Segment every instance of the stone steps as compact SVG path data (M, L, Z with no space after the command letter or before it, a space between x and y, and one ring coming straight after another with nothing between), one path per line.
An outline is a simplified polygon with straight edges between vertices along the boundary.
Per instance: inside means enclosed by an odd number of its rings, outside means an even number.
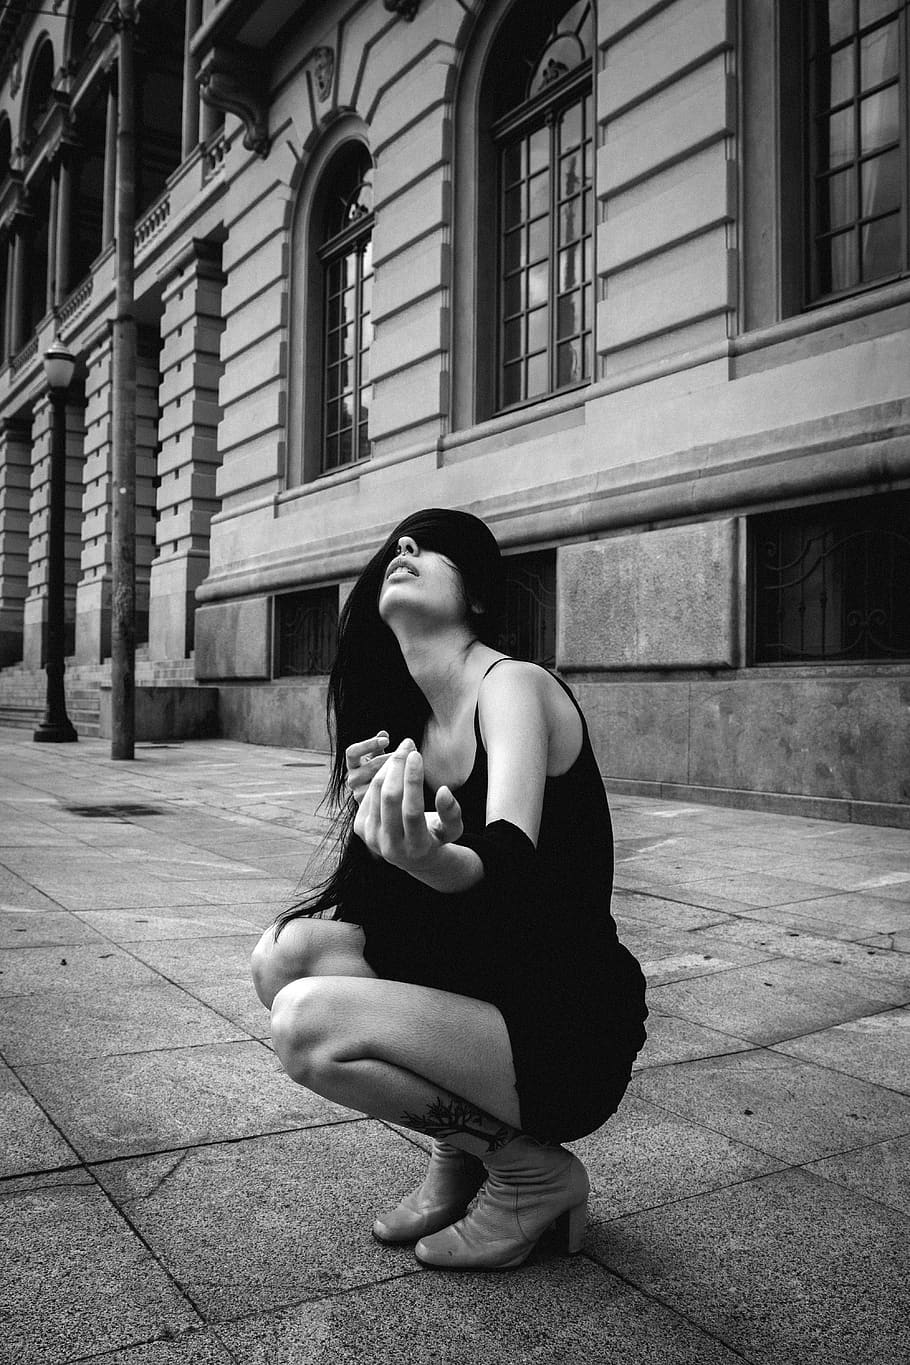
M0 726L34 730L45 715L46 675L44 669L31 669L20 663L0 670ZM110 682L111 668L110 659L99 665L79 665L72 659L67 661L64 682L68 717L80 736L97 737L100 732L100 688ZM150 661L144 651L137 650L135 669L135 685L145 687L196 687L194 659L170 661Z

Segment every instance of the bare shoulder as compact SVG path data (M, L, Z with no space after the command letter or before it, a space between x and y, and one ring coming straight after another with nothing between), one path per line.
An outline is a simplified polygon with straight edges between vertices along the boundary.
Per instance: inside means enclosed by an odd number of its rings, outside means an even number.
M478 698L481 729L486 737L487 727L504 723L508 729L528 723L541 725L546 732L548 754L547 775L555 775L568 768L577 756L582 744L582 725L577 707L556 678L542 667L523 661L505 658L483 678Z

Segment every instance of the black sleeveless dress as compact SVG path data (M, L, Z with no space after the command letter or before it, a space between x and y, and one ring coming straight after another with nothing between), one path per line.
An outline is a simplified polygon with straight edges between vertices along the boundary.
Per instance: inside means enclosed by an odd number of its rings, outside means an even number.
M400 869L372 860L361 883L339 907L342 919L363 925L366 961L381 978L421 984L494 1003L503 1015L511 1040L523 1130L542 1139L565 1142L595 1131L616 1109L628 1084L634 1059L645 1040L645 981L638 962L619 941L610 909L613 873L613 839L609 807L584 718L567 684L556 678L582 715L583 741L579 756L567 773L546 779L537 849L516 829L526 854L507 862L506 877L487 877L464 894L432 891ZM475 710L476 760L467 781L453 792L461 805L466 842L480 851L486 824L487 761ZM427 790L427 809L433 809L433 794Z

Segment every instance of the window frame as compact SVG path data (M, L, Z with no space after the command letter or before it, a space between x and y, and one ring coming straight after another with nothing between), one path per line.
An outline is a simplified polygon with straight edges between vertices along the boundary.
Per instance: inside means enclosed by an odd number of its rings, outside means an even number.
M497 202L496 258L497 299L495 349L495 412L504 413L590 385L594 376L594 295L595 273L593 269L595 227L594 214L594 159L596 152L593 101L593 61L588 59L497 120L488 132L495 149ZM505 355L504 337L506 318L502 294L505 278L505 248L506 228L503 220L505 193L503 162L507 146L534 134L542 127L547 128L549 140L548 271L547 307L549 311L547 343L547 387L542 391L507 402L504 395ZM575 105L581 110L582 130L579 145L584 163L585 147L590 144L591 178L581 184L580 194L584 223L579 239L583 271L586 245L590 240L592 267L590 278L583 274L578 286L583 308L580 337L583 351L586 337L590 337L588 356L590 373L560 386L558 381L559 243L560 196L558 130L560 116ZM519 353L522 367L528 363L527 345ZM525 307L516 316L526 319L532 310ZM590 126L586 125L586 107L590 101ZM523 231L530 220L523 217L519 230ZM590 221L584 222L584 215L589 213ZM590 297L590 317L586 316Z
M798 39L801 116L800 122L802 252L802 311L808 311L888 285L910 275L910 99L910 8L905 0L898 0L892 16L861 25L858 0L854 0L854 22L849 39L829 46L828 53L853 48L854 70L850 96L827 106L826 113L853 111L854 154L838 171L817 171L818 142L813 125L826 114L817 112L810 75L810 27L812 20L812 0L807 0L800 6ZM886 215L862 214L861 166L883 153L877 146L868 157L863 154L859 134L861 101L887 87L883 82L866 92L862 89L858 59L861 36L897 19L899 48L896 83L899 109L899 139L897 143L901 194L899 207L900 257L897 269L868 279L863 279L861 234L866 223ZM826 235L833 239L841 227L860 238L854 244L857 278L845 287L822 291L814 286L820 270L819 234L816 230L817 212L816 181L852 169L856 183L853 189L855 215Z

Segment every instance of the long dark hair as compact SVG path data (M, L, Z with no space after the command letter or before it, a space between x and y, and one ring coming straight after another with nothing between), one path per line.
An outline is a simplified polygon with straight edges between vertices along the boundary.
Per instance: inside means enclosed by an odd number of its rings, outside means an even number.
M466 616L478 640L491 645L497 641L504 598L504 572L499 548L490 529L480 519L461 511L433 508L415 512L399 524L365 567L345 603L339 622L338 648L329 679L326 712L332 747L332 760L326 798L333 820L324 847L335 863L333 871L306 896L277 917L275 938L287 923L300 916L340 917L346 900L355 899L373 862L368 852L352 830L357 807L346 786L345 749L385 728L389 735L389 753L407 736L419 744L430 713L426 699L409 674L393 631L379 618L378 599L387 566L396 555L400 537L411 536L420 548L439 552L452 561L461 576Z

